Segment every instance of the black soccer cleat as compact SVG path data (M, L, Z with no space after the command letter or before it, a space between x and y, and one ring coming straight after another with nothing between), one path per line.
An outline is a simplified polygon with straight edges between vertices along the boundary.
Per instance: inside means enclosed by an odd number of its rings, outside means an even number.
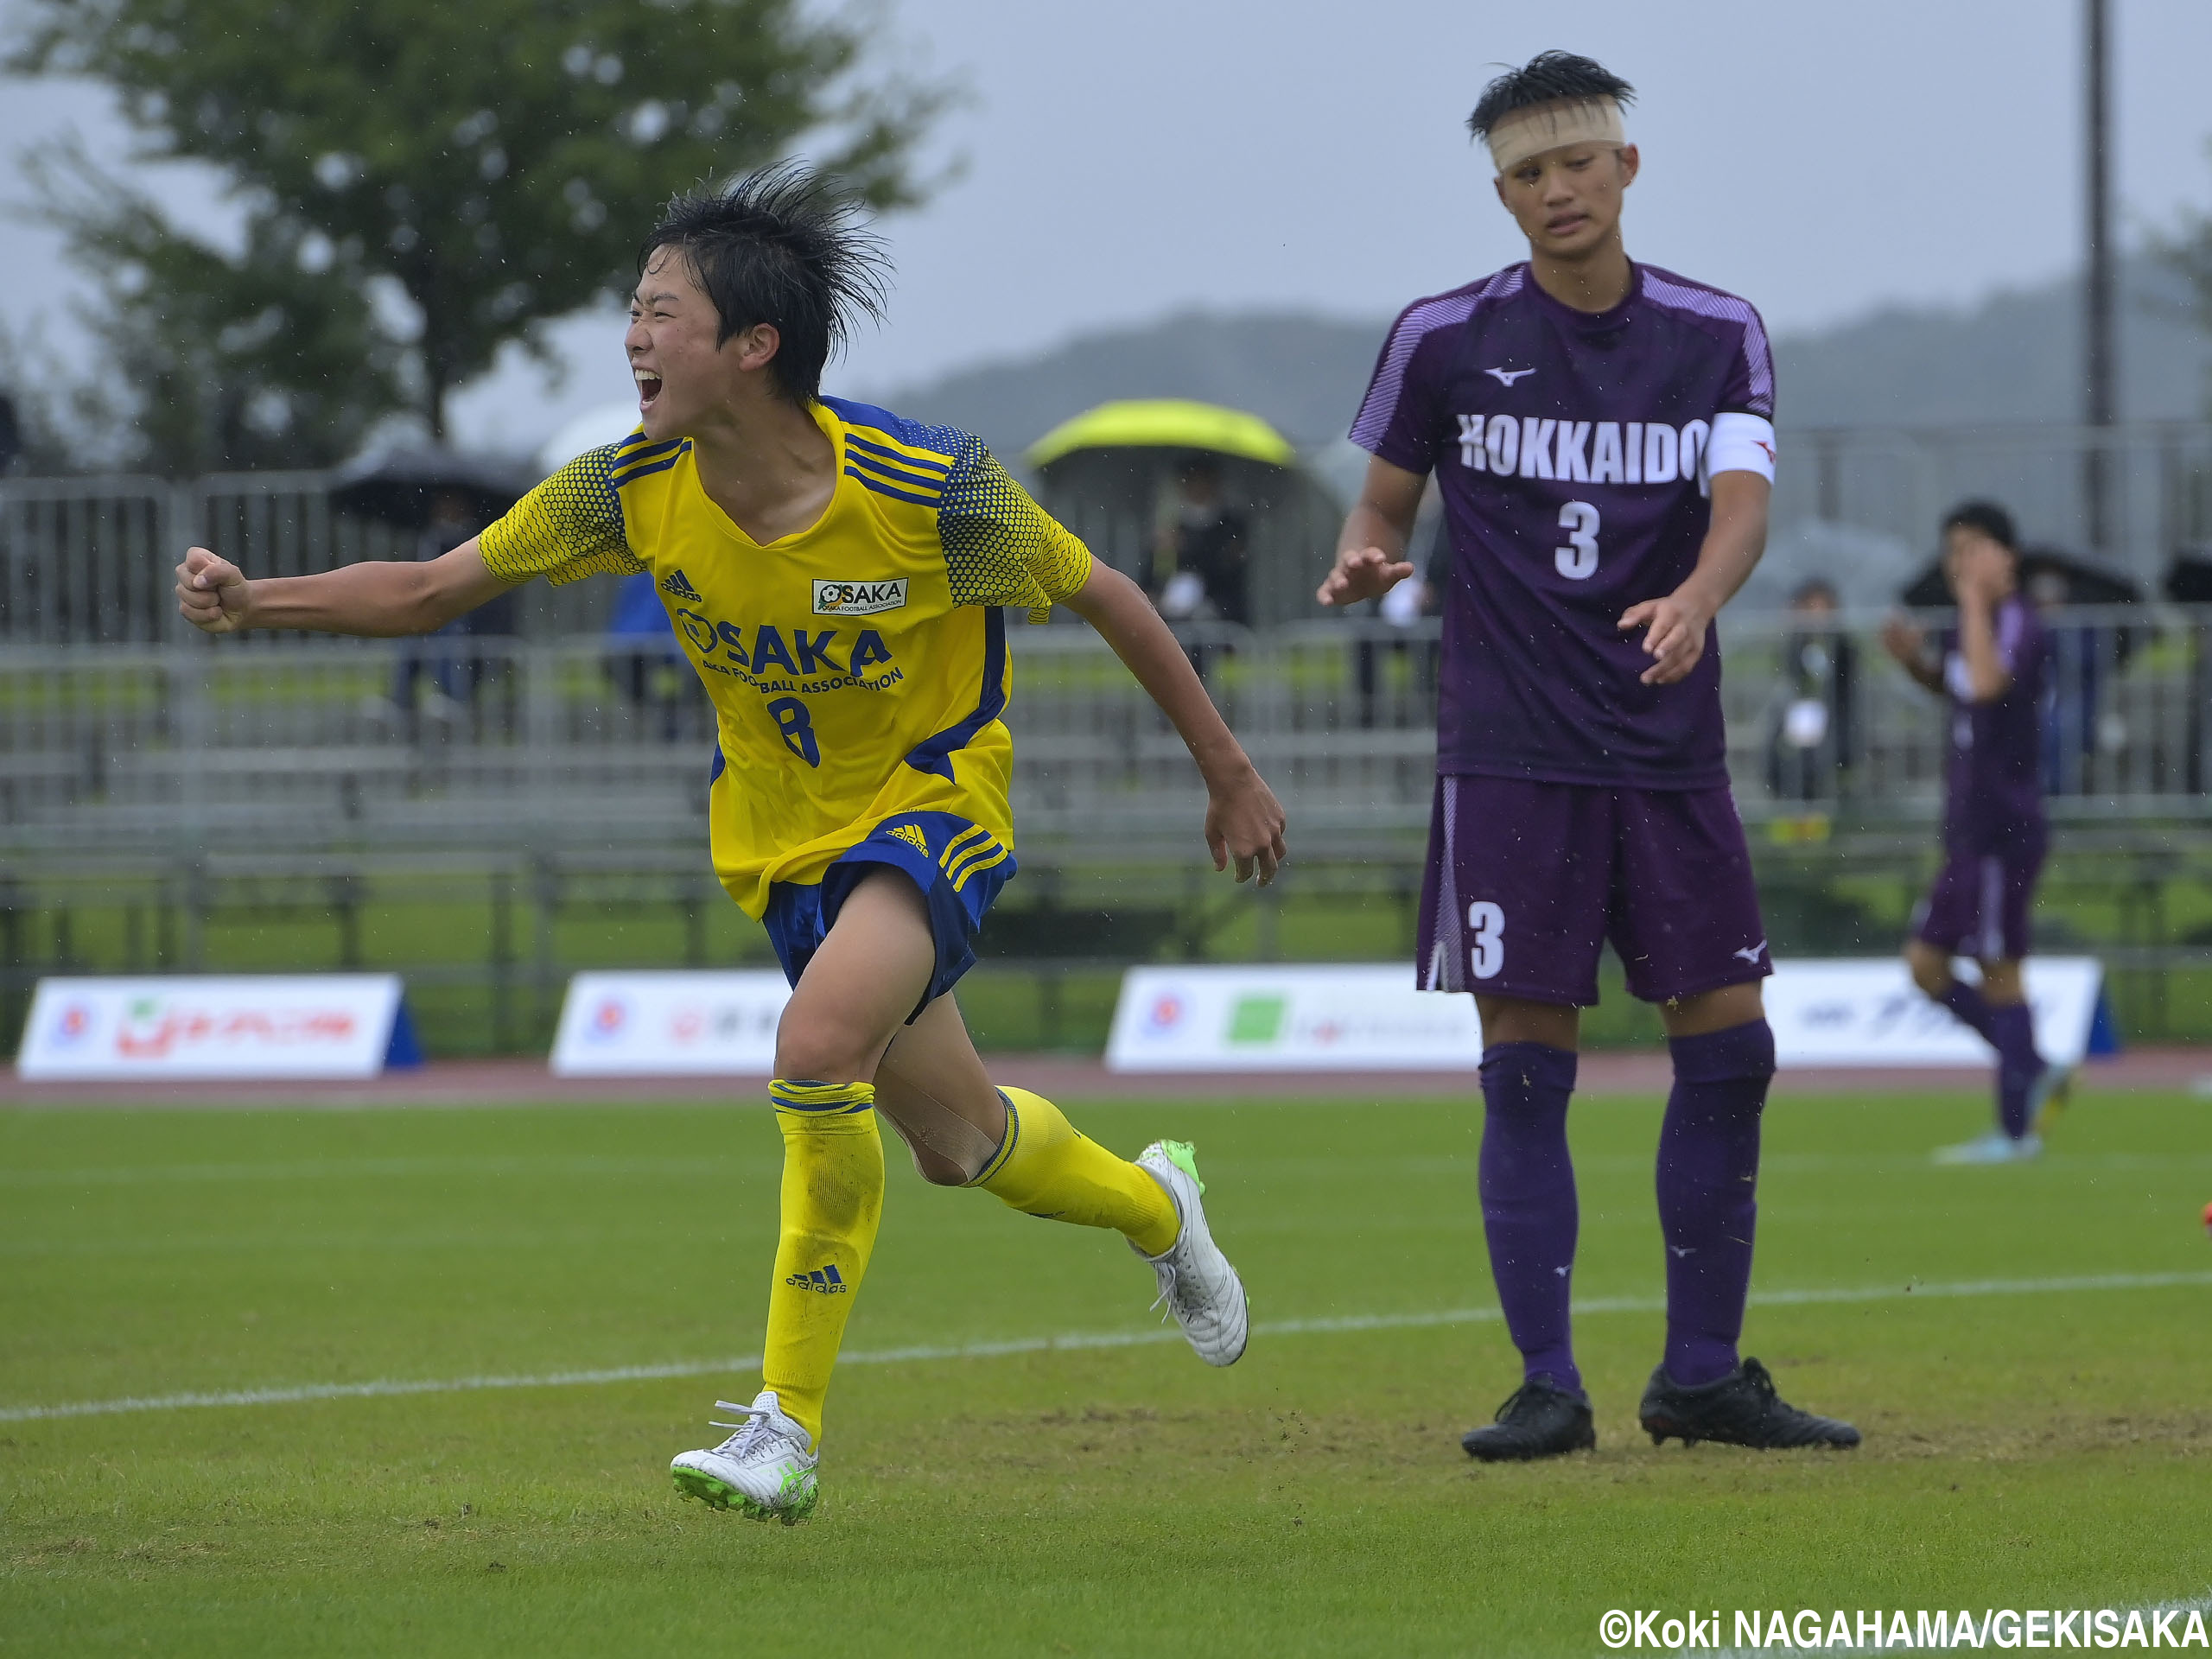
M1657 1446L1671 1436L1681 1439L1687 1448L1704 1440L1764 1450L1809 1446L1857 1447L1861 1434L1853 1425L1799 1410L1779 1399L1771 1376L1758 1360L1746 1358L1737 1370L1713 1382L1688 1389L1672 1382L1662 1366L1655 1370L1639 1407L1639 1422Z
M1471 1457L1484 1462L1532 1460L1580 1450L1593 1450L1596 1444L1592 1408L1586 1398L1567 1391L1545 1375L1528 1380L1499 1409L1493 1424L1471 1430L1462 1437L1462 1446Z

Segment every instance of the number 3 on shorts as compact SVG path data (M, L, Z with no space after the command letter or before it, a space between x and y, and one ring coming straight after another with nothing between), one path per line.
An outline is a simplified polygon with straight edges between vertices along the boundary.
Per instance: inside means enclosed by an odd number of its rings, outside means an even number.
M1562 576L1579 581L1586 580L1595 575L1600 560L1597 537L1601 518L1598 509L1587 502L1568 501L1561 506L1557 522L1567 533L1568 544L1554 549L1554 567Z
M1470 965L1472 976L1479 980L1490 980L1501 971L1504 960L1504 915L1501 906L1491 901L1476 901L1469 905L1467 918L1471 931Z

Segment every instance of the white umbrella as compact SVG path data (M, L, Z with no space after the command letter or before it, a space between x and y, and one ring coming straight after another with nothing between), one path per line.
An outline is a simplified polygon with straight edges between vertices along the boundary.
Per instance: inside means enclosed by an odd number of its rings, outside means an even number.
M635 403L613 403L591 409L567 421L539 449L535 459L543 473L549 474L592 448L620 442L639 429L639 416Z

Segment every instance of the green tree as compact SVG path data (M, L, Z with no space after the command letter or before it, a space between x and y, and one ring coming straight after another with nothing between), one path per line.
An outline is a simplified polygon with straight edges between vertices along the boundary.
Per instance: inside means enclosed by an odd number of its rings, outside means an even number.
M88 75L117 89L145 162L198 161L219 168L245 216L244 251L226 255L168 223L152 203L90 176L82 156L48 157L46 203L103 288L97 327L133 381L146 448L177 468L342 451L380 414L410 405L442 437L448 397L512 342L540 350L542 324L630 285L637 244L657 204L675 190L758 165L803 145L879 209L920 200L913 150L949 96L946 88L873 71L863 24L817 15L796 0L28 0L28 27L9 62L16 73Z
M51 214L68 232L72 257L94 278L100 299L81 313L108 361L124 371L128 402L100 397L99 382L78 382L76 419L48 423L127 429L127 437L110 446L125 463L182 476L221 470L324 467L358 448L377 420L408 404L407 366L402 345L378 324L365 273L287 215L250 216L243 250L227 255L172 229L149 200L113 188L78 151L48 152L34 169Z

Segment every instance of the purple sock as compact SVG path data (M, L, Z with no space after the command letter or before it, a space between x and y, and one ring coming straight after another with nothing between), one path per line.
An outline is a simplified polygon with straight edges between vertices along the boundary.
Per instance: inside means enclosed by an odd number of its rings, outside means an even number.
M1951 983L1936 999L1961 1020L1994 1045L1996 1041L1992 1022L1993 1011L1982 995L1979 987L1955 978Z
M1999 1121L2005 1135L2016 1140L2027 1134L2030 1093L2044 1065L2036 1046L2031 1010L2024 1003L1993 1006L1989 1010L1991 1028L1987 1035L1998 1052L1998 1096Z
M1693 1387L1718 1380L1737 1369L1740 1332L1751 1269L1761 1116L1775 1064L1774 1034L1764 1019L1718 1032L1669 1040L1675 1078L1661 1132L1656 1180L1659 1212L1667 1249L1668 1320L1665 1370L1675 1382Z
M1583 1384L1573 1357L1569 1313L1570 1281L1579 1225L1577 1198L1566 1132L1566 1116L1578 1069L1576 1054L1536 1043L1503 1043L1486 1047L1480 1071L1485 1110L1478 1179L1493 1275L1509 1332L1523 1357L1525 1378L1548 1375L1563 1389L1580 1394Z

